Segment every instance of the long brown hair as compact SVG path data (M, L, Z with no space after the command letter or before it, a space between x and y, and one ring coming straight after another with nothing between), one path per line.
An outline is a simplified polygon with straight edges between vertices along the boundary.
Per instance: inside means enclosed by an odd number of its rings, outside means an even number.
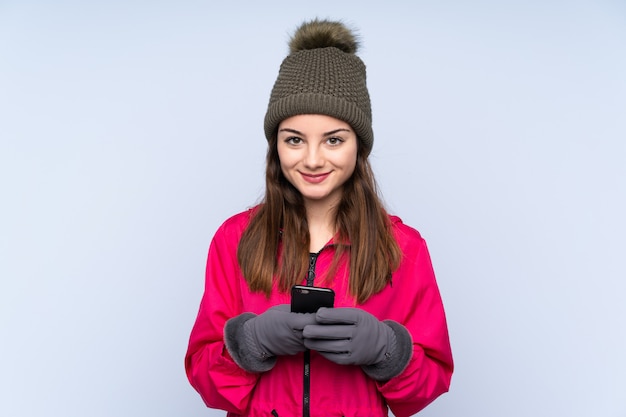
M264 201L259 205L241 239L238 248L238 261L250 289L270 295L275 276L280 291L288 291L293 285L301 283L307 271L310 239L303 198L299 192L284 176L281 170L277 147L277 139L275 134L270 141L266 158L266 188ZM331 273L342 255L348 251L350 258L350 292L360 304L382 289L391 278L391 273L398 268L401 258L401 251L392 233L390 222L379 196L371 165L364 150L359 144L356 166L353 174L343 187L342 199L336 209L337 251Z

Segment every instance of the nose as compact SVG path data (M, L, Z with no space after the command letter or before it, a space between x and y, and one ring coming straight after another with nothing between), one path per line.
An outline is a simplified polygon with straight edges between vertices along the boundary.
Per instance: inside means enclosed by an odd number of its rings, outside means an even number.
M308 146L306 150L306 154L304 156L304 164L308 169L313 170L322 166L323 166L323 152L318 147L314 146Z

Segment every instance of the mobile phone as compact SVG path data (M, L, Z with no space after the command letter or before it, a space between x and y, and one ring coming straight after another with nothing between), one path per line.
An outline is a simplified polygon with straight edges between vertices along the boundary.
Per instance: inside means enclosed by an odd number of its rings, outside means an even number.
M321 307L334 307L334 302L335 294L333 290L329 288L296 285L291 288L291 311L301 313L315 313Z

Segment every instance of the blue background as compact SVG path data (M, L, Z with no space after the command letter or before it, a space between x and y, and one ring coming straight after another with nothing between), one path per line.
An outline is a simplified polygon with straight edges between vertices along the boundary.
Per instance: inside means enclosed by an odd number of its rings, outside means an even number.
M9 417L218 416L225 413L207 409L187 382L183 367L184 352L203 289L204 262L210 239L223 220L257 202L263 191L265 141L261 125L270 91L287 48L287 37L301 21L315 17L341 19L360 30L373 105L375 142L371 158L387 206L427 238L447 310L456 366L451 390L419 415L430 416L524 417L529 416L626 416L625 244L626 225L626 4L622 1L317 1L313 2L105 1L0 1L0 415Z

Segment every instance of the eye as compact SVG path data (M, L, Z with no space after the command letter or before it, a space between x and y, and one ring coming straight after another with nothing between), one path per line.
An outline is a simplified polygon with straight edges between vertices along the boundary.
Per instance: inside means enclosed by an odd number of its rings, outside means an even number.
M331 137L327 139L327 143L332 146L337 146L344 142L344 141L342 138L338 137Z
M302 139L300 137L294 136L290 136L292 137L288 137L285 139L285 143L293 145L297 145L301 143L302 143Z

